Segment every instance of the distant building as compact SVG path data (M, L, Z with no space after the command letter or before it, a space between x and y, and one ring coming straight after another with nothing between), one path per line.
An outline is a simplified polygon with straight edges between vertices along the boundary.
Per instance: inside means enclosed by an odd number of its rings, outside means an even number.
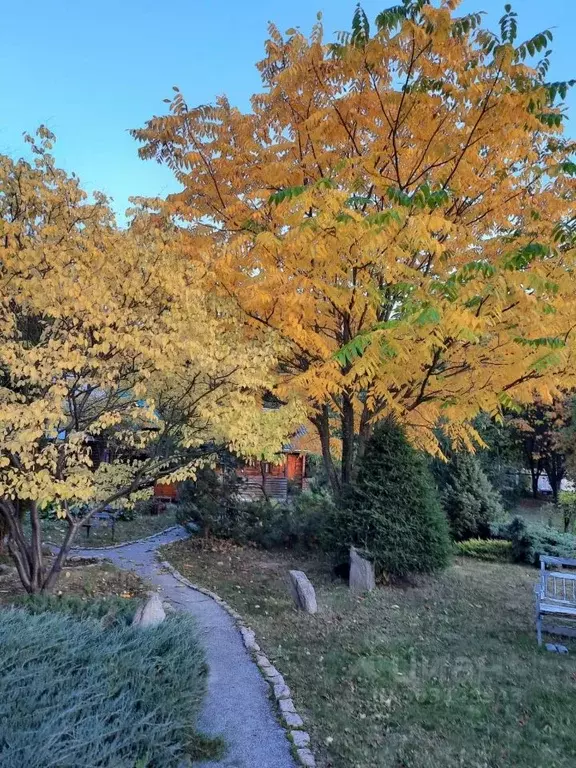
M306 456L310 451L311 443L309 431L305 426L301 426L293 435L290 442L283 447L278 463L251 461L244 462L236 469L236 473L241 481L240 490L240 496L244 499L253 499L266 498L281 501L285 501L290 491L299 492L306 489L308 485L308 479L306 475Z

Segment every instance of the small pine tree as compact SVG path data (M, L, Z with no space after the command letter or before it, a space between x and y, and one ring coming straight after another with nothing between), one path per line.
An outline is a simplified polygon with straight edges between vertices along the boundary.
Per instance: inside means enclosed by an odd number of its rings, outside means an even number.
M450 543L448 527L431 473L425 460L408 442L401 428L389 420L377 426L360 462L357 481L344 492L336 517L336 530L340 543L346 546L353 545L364 551L374 561L377 573L401 577L413 572L430 572L444 568L449 561Z
M449 522L453 538L458 541L474 538L490 538L490 523L502 516L503 508L499 494L490 483L478 460L474 455L466 453L456 453L452 457L440 477L442 503Z

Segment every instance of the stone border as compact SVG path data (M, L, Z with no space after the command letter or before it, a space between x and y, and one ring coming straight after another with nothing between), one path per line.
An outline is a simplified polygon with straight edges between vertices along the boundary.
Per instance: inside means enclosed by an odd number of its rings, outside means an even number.
M241 634L244 645L252 657L262 674L269 684L278 708L278 712L290 740L294 745L296 755L301 765L305 768L315 768L316 764L314 756L310 748L310 736L304 729L304 722L296 710L292 699L290 690L286 684L283 677L264 654L256 641L254 631L244 623L242 616L217 594L188 580L167 561L160 559L157 554L159 564L171 573L173 577L186 586L211 598L231 616Z
M173 525L163 530L144 538L98 547L89 547L89 540L87 546L80 546L76 545L70 548L70 552L78 550L105 551L105 550L118 549L124 547L142 543L183 527L179 525ZM53 546L60 546L47 541L46 544Z

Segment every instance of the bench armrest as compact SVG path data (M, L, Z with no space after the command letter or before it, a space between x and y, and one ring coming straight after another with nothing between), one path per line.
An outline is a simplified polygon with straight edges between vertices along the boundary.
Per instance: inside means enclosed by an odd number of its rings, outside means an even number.
M541 564L548 565L563 565L572 567L576 568L576 559L568 558L555 557L551 556L541 555L539 557Z

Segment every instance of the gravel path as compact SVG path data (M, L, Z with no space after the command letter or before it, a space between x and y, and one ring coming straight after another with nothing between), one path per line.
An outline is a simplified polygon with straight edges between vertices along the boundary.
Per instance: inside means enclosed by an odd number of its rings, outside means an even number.
M296 768L286 735L274 716L269 695L269 687L243 645L242 639L231 617L212 599L181 583L171 574L163 571L155 557L158 547L187 537L186 530L179 528L159 534L151 539L110 549L74 549L71 554L75 556L106 558L121 568L133 571L159 588L159 595L179 609L194 614L210 668L207 695L203 712L198 725L201 731L210 735L221 735L226 741L228 748L223 761L202 763L202 768Z

